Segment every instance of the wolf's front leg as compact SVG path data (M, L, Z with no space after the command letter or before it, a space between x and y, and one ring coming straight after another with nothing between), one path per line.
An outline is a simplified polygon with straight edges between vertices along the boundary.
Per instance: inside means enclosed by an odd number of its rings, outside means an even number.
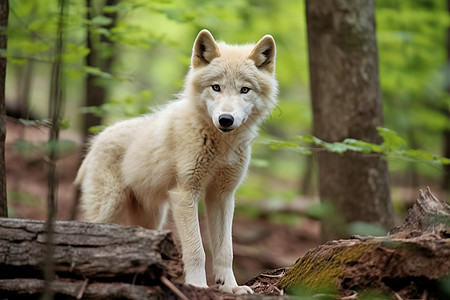
M185 275L185 282L188 284L200 287L207 287L205 267L205 254L202 243L201 238L198 217L198 202L200 195L195 192L169 192L170 204L174 220L181 243Z
M207 216L213 257L213 269L215 274L216 282L221 290L231 293L241 294L254 293L248 286L238 286L232 268L233 258L232 235L232 223L234 211L234 187L229 190L224 189L216 184L214 184L207 190L206 199Z

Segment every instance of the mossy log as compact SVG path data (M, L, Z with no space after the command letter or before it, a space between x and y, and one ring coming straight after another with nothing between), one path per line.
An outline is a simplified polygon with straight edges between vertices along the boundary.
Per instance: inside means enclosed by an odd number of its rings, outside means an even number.
M344 240L332 241L311 250L297 261L280 280L279 287L287 290L297 288L320 292L333 290L343 295L348 295L360 291L369 291L373 290L395 294L398 299L425 299L442 299L449 296L445 286L449 284L450 266L450 208L445 202L437 200L428 189L425 193L421 191L418 199L402 226L395 228L387 237L361 237Z

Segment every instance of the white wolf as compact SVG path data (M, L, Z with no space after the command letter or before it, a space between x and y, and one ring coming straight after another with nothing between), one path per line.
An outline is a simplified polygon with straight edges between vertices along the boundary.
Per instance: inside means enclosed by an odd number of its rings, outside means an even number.
M274 39L269 35L264 36L256 45L234 46L216 42L208 30L202 30L195 40L191 61L191 67L185 81L185 88L178 101L172 102L152 114L120 122L109 127L92 139L90 149L80 168L75 182L82 187L82 207L86 221L99 222L111 222L128 225L138 225L159 230L163 225L170 206L181 243L186 283L201 287L207 287L205 268L205 256L200 235L197 206L201 197L205 197L207 219L212 247L213 265L216 281L222 290L235 293L253 293L248 286L238 286L232 270L232 222L234 207L234 193L244 177L250 160L251 142L256 138L257 128L276 105L277 83L274 72L276 51Z

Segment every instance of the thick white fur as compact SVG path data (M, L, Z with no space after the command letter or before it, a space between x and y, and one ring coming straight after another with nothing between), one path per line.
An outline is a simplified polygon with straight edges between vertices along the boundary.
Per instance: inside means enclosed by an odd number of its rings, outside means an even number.
M186 78L186 86L178 101L172 102L152 114L120 122L111 126L92 139L90 150L80 168L76 180L82 190L82 207L86 221L99 222L111 222L159 229L163 227L167 212L170 207L181 242L186 278L186 283L206 288L205 257L200 234L197 206L200 199L205 196L207 217L212 247L213 267L217 282L223 290L236 293L252 293L250 287L237 285L232 269L232 222L234 207L234 192L244 178L250 159L251 144L257 135L257 128L276 105L277 84L274 73L276 48L272 36L265 36L256 45L234 46L215 42L208 30L202 30L194 43L191 68ZM233 115L234 123L225 129L217 119L224 114ZM247 93L241 93L241 87L251 88ZM221 91L214 91L212 85L219 85Z

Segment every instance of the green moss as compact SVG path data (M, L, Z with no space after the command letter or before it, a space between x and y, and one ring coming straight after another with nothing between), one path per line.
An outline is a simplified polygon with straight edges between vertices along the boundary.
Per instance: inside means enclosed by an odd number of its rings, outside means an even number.
M291 289L299 287L315 291L319 291L334 289L338 289L338 280L344 273L344 268L345 264L355 261L366 251L370 250L376 245L369 243L366 244L350 242L340 247L331 247L330 243L318 247L311 250L296 262L292 268L285 274L280 283L280 287L290 290Z

